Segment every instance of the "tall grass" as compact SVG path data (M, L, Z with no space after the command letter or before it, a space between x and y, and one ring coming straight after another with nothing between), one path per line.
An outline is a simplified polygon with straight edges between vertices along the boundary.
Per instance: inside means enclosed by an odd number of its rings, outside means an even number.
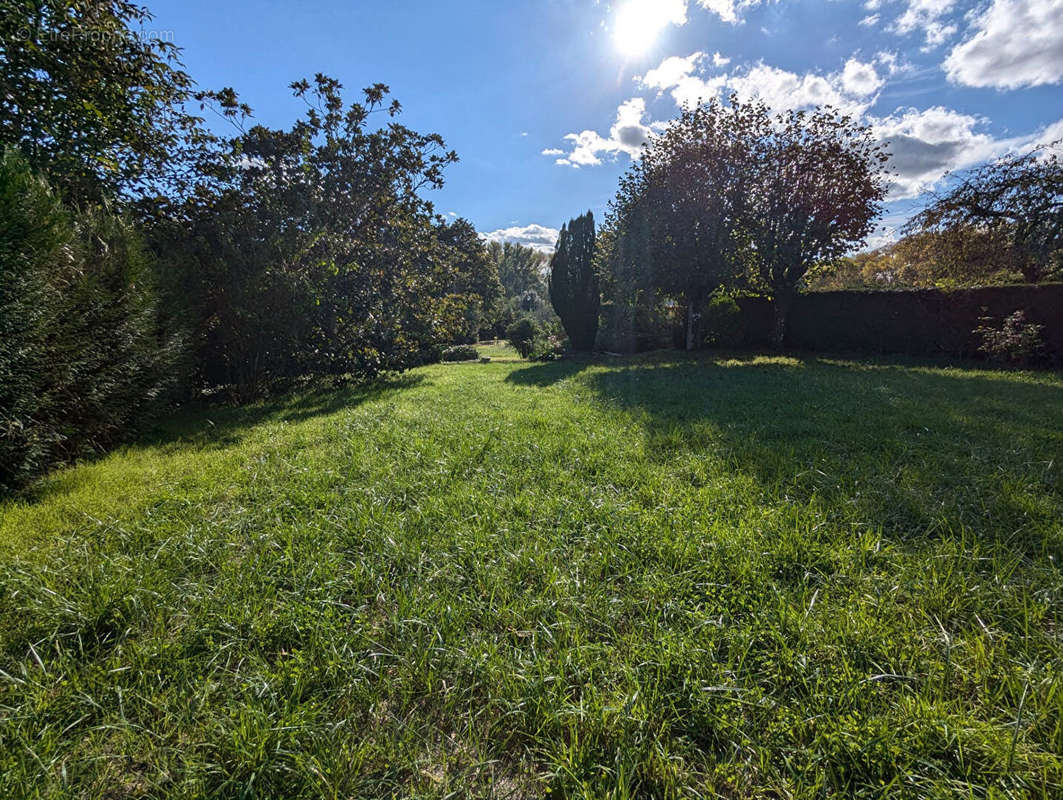
M0 797L150 797L1058 797L1063 790L1063 525L1063 382L1058 375L782 358L674 359L433 366L391 385L233 410L202 410L171 421L153 440L54 476L31 496L0 509Z

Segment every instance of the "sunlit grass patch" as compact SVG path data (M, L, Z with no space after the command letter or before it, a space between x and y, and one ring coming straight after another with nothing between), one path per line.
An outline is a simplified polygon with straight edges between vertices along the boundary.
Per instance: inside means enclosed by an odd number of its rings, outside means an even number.
M488 357L494 360L521 360L520 354L507 341L499 339L495 341L482 343L477 345L477 349L482 357Z

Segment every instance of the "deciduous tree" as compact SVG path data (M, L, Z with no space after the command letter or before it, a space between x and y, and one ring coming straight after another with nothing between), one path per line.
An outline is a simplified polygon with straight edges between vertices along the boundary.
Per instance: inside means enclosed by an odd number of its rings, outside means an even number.
M0 0L0 144L19 148L35 171L44 174L66 199L80 202L181 192L201 178L213 141L198 117L188 111L198 96L191 79L182 69L175 44L167 32L144 30L153 18L145 8L124 0ZM240 106L231 90L216 93L227 111Z
M623 179L611 209L623 238L637 238L642 253L638 255L644 274L641 283L676 298L685 308L687 350L699 345L698 320L703 307L714 290L732 280L741 270L742 232L741 225L750 197L752 140L760 119L760 108L733 102L728 106L716 101L688 110L645 146L642 156Z
M1006 242L1009 267L1021 273L1027 282L1036 283L1060 277L1063 269L1063 140L1027 153L1008 156L961 175L955 186L937 197L910 222L908 232L929 232L954 235L972 231Z
M882 170L888 157L869 129L826 107L812 112L794 111L770 119L764 106L751 106L749 111L755 118L749 128L756 134L750 143L751 180L746 181L747 201L741 210L739 225L754 279L772 297L774 312L773 345L782 347L790 308L803 279L814 266L831 263L861 243L871 231L887 189Z
M458 159L437 134L421 134L395 121L402 108L381 83L365 89L362 101L345 105L338 81L322 75L291 85L296 96L307 101L306 113L287 131L255 126L232 141L228 176L219 189L194 196L183 205L174 244L172 297L190 299L204 377L207 382L234 384L239 394L254 394L264 382L276 377L312 374L368 376L409 367L441 345L452 331L453 307L442 314L440 305L455 281L457 240L443 245L427 190L442 186L444 168Z

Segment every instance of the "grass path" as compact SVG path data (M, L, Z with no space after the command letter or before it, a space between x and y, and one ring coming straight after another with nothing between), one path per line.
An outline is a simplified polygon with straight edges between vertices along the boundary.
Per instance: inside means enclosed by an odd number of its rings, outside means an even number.
M387 797L1059 797L1063 792L1063 385L1061 376L790 358L668 359L438 365L370 389L297 397L243 409L211 409L177 415L145 443L55 475L30 498L0 506L0 797Z

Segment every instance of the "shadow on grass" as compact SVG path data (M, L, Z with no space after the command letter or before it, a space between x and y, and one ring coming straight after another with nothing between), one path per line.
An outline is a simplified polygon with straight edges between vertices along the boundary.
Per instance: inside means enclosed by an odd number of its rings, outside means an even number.
M510 373L506 378L506 382L520 386L528 386L544 388L555 384L582 372L595 363L594 359L589 356L571 356L557 361L539 363Z
M424 381L424 376L408 374L397 377L382 379L365 384L334 388L316 387L308 391L285 394L241 406L222 404L198 403L189 406L171 422L159 425L139 441L141 445L162 446L175 443L203 446L224 447L239 443L253 427L266 422L299 422L383 398L418 385ZM203 426L203 419L209 419L209 425Z
M1026 532L1050 530L1063 511L1060 456L1063 452L1063 385L1058 376L929 369L930 363L854 363L811 357L765 360L681 358L594 372L584 379L604 401L633 416L643 430L650 459L675 463L697 482L698 458L723 458L732 469L753 476L770 501L814 503L827 514L899 537L942 535L963 528L984 537L1009 540L1026 553L1058 550L1062 543L1024 540Z
M123 446L123 450L158 449L171 455L187 449L204 450L219 450L239 445L257 425L273 422L295 423L348 408L354 408L366 402L383 399L421 384L425 380L423 375L406 374L397 377L380 379L366 384L332 388L318 387L300 392L295 391L240 406L203 401L189 404L157 422L134 441ZM64 469L44 478L15 497L20 501L32 505L64 492L70 491L80 478ZM91 463L107 456L103 453L93 458L84 459L79 463Z

